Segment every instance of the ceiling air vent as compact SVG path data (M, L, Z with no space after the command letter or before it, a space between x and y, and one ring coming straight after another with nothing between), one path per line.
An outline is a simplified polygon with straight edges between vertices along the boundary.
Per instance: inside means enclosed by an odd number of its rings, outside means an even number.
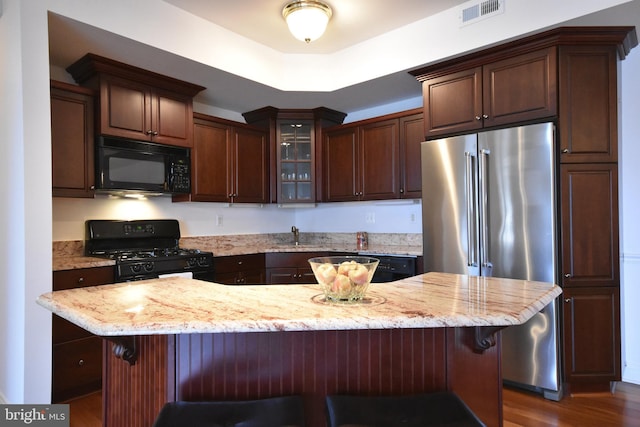
M466 3L461 6L460 22L460 26L465 26L496 15L504 13L505 5L505 0L487 0L479 2L475 1Z

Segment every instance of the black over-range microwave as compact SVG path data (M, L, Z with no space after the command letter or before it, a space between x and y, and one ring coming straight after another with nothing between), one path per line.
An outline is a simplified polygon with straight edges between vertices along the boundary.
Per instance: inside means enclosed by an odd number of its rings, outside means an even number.
M115 194L123 194L140 192L147 194L174 194L189 193L191 189L191 176L190 149L147 142L101 136L97 138L96 151L96 191Z

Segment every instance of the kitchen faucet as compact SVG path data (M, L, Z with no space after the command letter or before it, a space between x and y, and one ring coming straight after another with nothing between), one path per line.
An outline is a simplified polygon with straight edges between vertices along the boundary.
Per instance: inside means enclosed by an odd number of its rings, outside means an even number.
M297 227L293 226L292 226L291 230L294 235L294 242L296 246L299 245L299 230Z

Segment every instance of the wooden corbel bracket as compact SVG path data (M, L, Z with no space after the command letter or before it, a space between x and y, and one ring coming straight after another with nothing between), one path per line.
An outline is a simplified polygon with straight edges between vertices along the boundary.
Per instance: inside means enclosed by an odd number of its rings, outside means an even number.
M112 351L115 357L119 358L127 362L131 365L135 365L137 359L136 336L115 336L103 337L103 338L113 343Z
M505 326L475 326L474 343L474 352L478 353L482 353L486 350L496 345L496 338L495 334L501 330L505 328Z

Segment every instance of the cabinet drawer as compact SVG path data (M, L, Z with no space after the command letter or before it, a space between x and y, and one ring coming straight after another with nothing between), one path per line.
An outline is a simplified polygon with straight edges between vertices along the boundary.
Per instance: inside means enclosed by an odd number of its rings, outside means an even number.
M298 268L271 268L267 269L267 283L272 284L289 284L298 283Z
M88 393L100 389L102 374L102 339L98 337L91 337L62 344L55 345L53 349L53 402L60 402L72 397Z
M53 291L91 286L114 283L114 267L109 266L107 267L102 267L78 269L57 271L53 271Z
M59 344L92 336L92 334L84 329L79 327L64 319L54 314L52 321L52 340L53 344Z
M234 272L220 273L216 273L214 278L215 282L222 284L233 285L244 285L263 284L265 283L264 274L264 268L259 270L251 270Z
M215 269L216 273L225 273L243 271L264 269L264 254L249 254L245 255L230 256L216 257L214 260Z

